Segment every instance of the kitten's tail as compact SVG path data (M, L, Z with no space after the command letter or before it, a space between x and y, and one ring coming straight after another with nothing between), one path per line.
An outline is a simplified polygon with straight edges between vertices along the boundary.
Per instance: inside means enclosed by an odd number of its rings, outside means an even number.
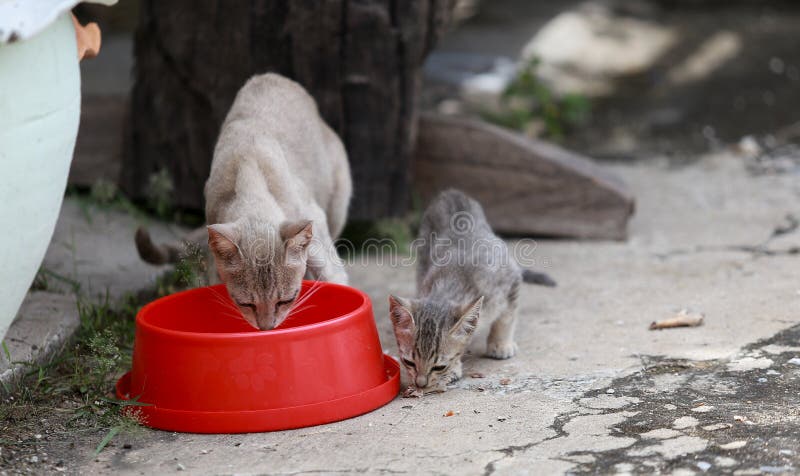
M160 265L170 263L177 263L181 258L185 247L183 243L187 241L202 245L207 232L205 225L189 233L182 242L178 242L157 244L152 241L150 234L146 228L142 227L138 228L135 235L135 242L140 258L146 262L153 264Z
M527 269L523 269L522 274L522 278L525 283L534 284L550 287L556 287L557 283L548 275L544 273L536 272Z

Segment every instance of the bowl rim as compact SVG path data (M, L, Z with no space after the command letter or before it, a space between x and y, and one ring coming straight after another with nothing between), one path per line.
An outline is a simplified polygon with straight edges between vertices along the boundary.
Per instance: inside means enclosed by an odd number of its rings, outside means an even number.
M182 295L196 292L200 290L220 287L227 292L224 284L220 284L189 289L168 295L154 300L145 305L138 311L135 321L137 330L147 331L164 336L195 340L241 340L288 337L294 334L307 334L323 328L328 328L339 324L365 312L372 316L370 311L371 301L368 295L359 289L346 285L325 281L303 280L303 285L316 283L326 286L332 286L357 295L362 299L361 304L353 310L337 317L319 322L283 329L273 329L268 331L250 332L232 332L228 333L184 331L160 327L145 320L144 315L148 312L152 312L151 308L169 301L181 298Z

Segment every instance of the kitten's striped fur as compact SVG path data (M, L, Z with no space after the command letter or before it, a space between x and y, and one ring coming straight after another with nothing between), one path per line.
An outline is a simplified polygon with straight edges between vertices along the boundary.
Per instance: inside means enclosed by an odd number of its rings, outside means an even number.
M409 394L444 391L447 384L462 377L461 358L474 332L479 318L492 321L486 353L490 358L505 359L512 357L517 350L514 335L520 285L523 281L523 271L510 254L507 245L493 233L479 203L461 192L453 189L443 192L434 199L422 217L418 239L417 299L390 298L390 310L401 359L413 382ZM525 281L549 285L555 285L545 274L528 272Z

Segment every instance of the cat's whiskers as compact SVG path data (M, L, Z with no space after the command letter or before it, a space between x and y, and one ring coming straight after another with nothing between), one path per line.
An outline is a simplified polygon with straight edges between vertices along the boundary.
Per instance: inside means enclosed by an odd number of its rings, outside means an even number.
M241 312L237 306L226 296L224 296L218 291L212 288L211 289L212 294L215 300L222 304L224 308L227 308L233 311L241 317Z
M317 305L313 304L300 308L292 308L287 315L287 318L291 316L295 315L299 313L312 308L317 307Z
M235 304L231 301L229 297L212 288L210 290L213 296L217 301L225 306L225 307L236 308Z
M228 317L236 319L246 320L240 311L237 311L228 310L221 312L217 313L218 316L224 317Z
M302 305L307 302L309 297L307 295L310 290L309 290L302 296L296 300L290 309L290 311Z
M318 291L322 286L322 281L314 280L311 286L303 295L298 298L292 308L299 306L308 301L310 297Z
M239 309L228 299L215 290L212 289L211 295L213 300L223 304L222 311L217 313L218 316L243 320L247 322Z

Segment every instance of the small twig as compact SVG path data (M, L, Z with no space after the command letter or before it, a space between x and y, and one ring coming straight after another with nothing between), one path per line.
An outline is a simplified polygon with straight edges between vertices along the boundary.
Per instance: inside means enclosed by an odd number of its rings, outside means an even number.
M656 330L680 327L693 327L700 326L703 322L704 317L702 313L691 313L684 309L671 318L652 322L649 327L650 330Z

